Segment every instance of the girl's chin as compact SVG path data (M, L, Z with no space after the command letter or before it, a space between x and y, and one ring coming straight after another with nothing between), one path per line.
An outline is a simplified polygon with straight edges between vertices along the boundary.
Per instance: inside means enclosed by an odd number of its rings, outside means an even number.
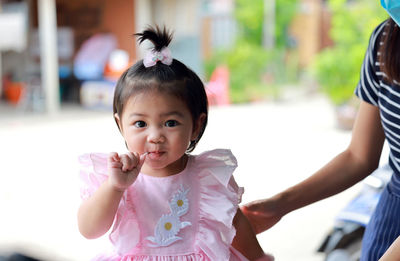
M161 177L165 176L169 176L180 173L184 170L186 164L180 160L173 162L173 163L165 161L162 158L158 160L156 159L146 158L141 172L148 175Z

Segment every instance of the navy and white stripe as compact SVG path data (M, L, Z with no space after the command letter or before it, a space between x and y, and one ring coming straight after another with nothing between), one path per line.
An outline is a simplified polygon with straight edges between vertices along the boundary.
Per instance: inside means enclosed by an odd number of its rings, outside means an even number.
M378 51L379 47L382 43L380 39L388 22L384 21L372 33L361 71L360 80L356 88L355 93L360 99L371 104L379 107L380 113L381 121L390 150L389 157L389 164L394 172L391 181L383 194L374 214L371 219L367 227L364 237L361 261L375 261L379 259L390 245L400 234L400 85L397 83L389 82L384 73L380 71L380 65L378 59L380 54Z
M394 194L391 186L387 186L382 195L379 203L366 229L362 244L362 252L361 261L377 261L385 252L391 244L400 234L400 197Z
M400 85L393 83L388 83L384 73L380 71L378 59L379 54L378 49L381 43L380 38L387 23L383 22L372 33L369 44L362 67L360 76L360 80L356 88L355 93L360 99L371 104L379 107L382 124L390 150L389 163L395 173L394 180L400 186Z

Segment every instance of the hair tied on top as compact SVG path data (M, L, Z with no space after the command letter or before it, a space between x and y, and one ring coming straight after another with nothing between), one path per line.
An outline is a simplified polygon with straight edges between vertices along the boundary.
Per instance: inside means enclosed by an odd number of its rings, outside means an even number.
M173 59L170 51L168 47L172 39L172 35L164 26L161 30L158 26L154 27L149 26L141 33L136 33L135 36L138 36L138 40L139 44L140 44L146 40L149 40L154 46L152 50L148 51L144 59L143 58L143 63L145 67L150 67L156 65L159 61L164 64L169 65L172 63Z
M156 65L157 62L159 61L166 65L171 65L173 60L171 53L168 47L165 47L159 52L152 50L148 52L143 60L143 65L147 68Z

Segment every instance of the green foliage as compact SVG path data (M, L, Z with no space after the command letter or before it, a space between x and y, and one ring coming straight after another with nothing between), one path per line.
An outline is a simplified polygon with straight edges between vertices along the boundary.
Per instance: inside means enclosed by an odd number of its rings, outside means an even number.
M248 42L243 41L237 44L232 50L226 51L221 51L217 54L207 63L206 68L207 73L211 74L217 64L223 64L229 67L230 74L230 90L231 100L236 103L248 102L257 92L255 89L259 88L260 76L265 70L266 62L268 59L268 53L261 47Z
M377 0L365 0L353 1L349 3L345 0L330 0L329 5L332 15L332 25L330 35L334 42L334 46L324 50L318 54L312 66L312 70L315 74L317 79L323 90L330 98L334 104L343 104L352 98L355 87L359 79L360 70L371 32L382 21L387 18L387 15Z
M240 25L242 32L241 39L246 39L246 41L257 45L262 45L262 39L264 7L264 1L271 1L269 0L254 0L250 1L246 0L236 0L235 16L239 25ZM275 24L276 22L275 34L276 46L280 48L287 46L287 30L297 9L298 0L275 0Z
M230 54L227 56L226 63L231 72L230 77L230 85L231 97L234 102L245 102L256 99L261 96L264 96L270 91L261 85L262 80L261 77L266 70L266 65L268 61L272 59L271 54L259 46L246 42L242 42L237 44Z
M282 48L287 46L287 32L290 24L297 10L299 0L275 0L276 8L276 13L275 17L276 21L276 31L275 29L276 45L277 47Z
M235 16L237 20L240 30L237 42L231 50L217 51L210 60L206 62L205 70L208 78L217 65L224 64L228 66L230 73L230 88L231 100L235 103L239 103L246 102L268 96L276 96L278 91L277 85L282 82L289 79L288 75L296 75L292 72L286 75L285 60L287 41L287 28L295 13L297 5L297 0L276 0L276 16L275 33L276 47L272 50L267 50L262 47L262 32L264 9L264 0L236 0Z
M263 14L263 0L254 0L250 1L246 0L236 0L235 17L239 25L241 25L241 38L247 39L247 42L257 45L261 45L262 41L262 36Z

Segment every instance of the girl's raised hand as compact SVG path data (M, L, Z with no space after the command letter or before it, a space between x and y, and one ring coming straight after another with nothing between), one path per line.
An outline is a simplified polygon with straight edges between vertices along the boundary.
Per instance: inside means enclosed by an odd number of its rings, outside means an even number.
M108 162L109 180L112 186L119 191L123 191L131 185L136 179L145 160L146 154L141 155L135 151L135 153L129 152L130 153L120 155L115 152L109 153Z

